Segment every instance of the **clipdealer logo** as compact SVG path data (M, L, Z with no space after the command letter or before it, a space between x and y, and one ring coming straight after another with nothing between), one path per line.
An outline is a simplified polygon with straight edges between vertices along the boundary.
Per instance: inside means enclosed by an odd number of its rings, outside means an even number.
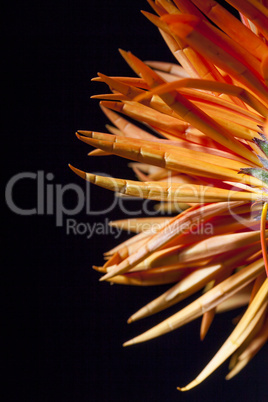
M76 218L80 212L84 211L89 216L94 217L107 216L116 206L125 215L129 217L136 217L144 213L152 217L159 213L151 208L150 200L143 200L142 204L138 202L138 208L130 209L127 206L127 201L137 199L132 197L117 197L115 193L112 199L107 199L107 205L98 210L94 209L91 204L91 189L93 185L85 180L82 187L76 183L60 184L55 182L55 174L41 171L34 172L21 172L11 177L6 185L5 194L6 204L13 213L23 216L46 215L51 216L55 216L55 222L57 227L66 226L66 234L85 235L89 238L94 234L111 234L118 237L118 231L123 231L110 227L106 218L104 222L95 222L91 225L86 222L79 222ZM23 205L16 193L23 185L30 186L32 195L27 201L27 206ZM72 207L69 206L70 202L66 202L72 197ZM103 176L109 176L103 173L97 173Z

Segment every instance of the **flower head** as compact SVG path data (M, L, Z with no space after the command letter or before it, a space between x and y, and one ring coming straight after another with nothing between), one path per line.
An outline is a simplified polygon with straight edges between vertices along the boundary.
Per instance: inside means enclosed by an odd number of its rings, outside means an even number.
M78 131L77 138L96 148L90 155L114 154L135 161L131 165L139 181L98 176L70 167L79 175L90 182L121 194L160 201L161 210L178 212L178 207L184 211L172 217L155 218L151 217L113 222L116 227L131 228L137 235L106 253L107 263L95 269L105 274L100 279L120 284L145 286L163 284L172 284L171 288L130 317L129 322L154 314L173 305L203 289L203 294L187 306L146 332L125 343L126 346L148 340L174 330L198 317L202 317L200 336L204 338L215 316L219 312L244 306L244 311L233 331L213 358L195 380L181 390L191 389L210 375L223 362L231 356L229 378L238 373L268 340L268 271L267 248L268 231L267 220L268 186L268 132L267 127L268 105L268 14L266 0L227 0L241 15L241 22L213 0L156 0L148 0L156 14L143 13L156 26L177 62L173 64L162 62L144 62L129 52L119 51L137 77L109 77L101 73L96 80L104 82L110 87L111 93L94 97L103 99L100 106L115 127L110 127L110 134L91 131ZM130 123L122 114L145 124L145 129Z

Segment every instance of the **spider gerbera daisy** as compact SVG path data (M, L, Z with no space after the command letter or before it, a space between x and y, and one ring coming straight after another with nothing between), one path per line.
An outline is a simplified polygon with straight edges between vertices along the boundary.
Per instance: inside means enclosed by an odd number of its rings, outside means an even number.
M247 364L268 340L268 271L267 248L268 233L267 218L268 188L268 43L268 12L266 0L226 0L240 13L241 21L213 0L148 0L155 13L142 13L157 27L175 59L174 63L156 62L143 62L131 53L120 50L121 54L137 76L131 77L110 77L99 73L96 79L109 85L111 93L94 97L102 99L101 107L114 126L109 126L110 134L91 131L77 131L77 138L96 148L91 155L116 155L135 161L131 165L139 181L93 175L71 167L74 172L89 182L124 195L161 201L161 209L175 212L183 205L183 212L171 217L155 218L150 216L113 222L115 226L122 228L131 227L135 235L104 255L107 260L104 266L95 268L104 274L100 279L114 283L143 286L170 283L172 287L131 316L129 323L161 311L202 290L194 301L157 325L127 342L126 346L146 341L174 330L198 317L202 317L200 335L204 339L216 313L243 306L244 310L231 334L202 372L188 385L179 389L183 391L191 389L205 379L231 356L229 378L233 377ZM123 115L144 124L140 126L128 121ZM201 230L207 224L211 230Z

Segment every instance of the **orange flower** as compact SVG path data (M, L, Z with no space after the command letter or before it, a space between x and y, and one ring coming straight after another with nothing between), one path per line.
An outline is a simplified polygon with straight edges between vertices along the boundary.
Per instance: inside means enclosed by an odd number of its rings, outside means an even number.
M138 77L110 77L100 74L95 80L105 82L110 88L112 93L93 97L100 98L103 111L115 126L110 128L111 134L80 130L76 137L97 149L91 155L113 154L135 161L132 166L139 180L135 181L93 175L71 167L81 177L95 184L121 194L160 201L161 210L176 212L184 210L175 217L157 218L152 217L128 219L111 223L117 227L130 229L137 234L106 254L107 261L103 267L94 268L105 274L100 279L115 283L142 286L172 283L171 288L130 317L131 322L161 311L203 289L203 294L187 306L151 329L127 342L125 346L145 341L174 330L198 317L202 317L200 336L204 338L216 313L242 306L246 307L234 330L213 358L196 379L181 390L191 389L206 378L231 355L229 379L238 373L268 340L268 262L267 258L268 148L267 118L268 114L268 13L266 0L227 0L240 12L242 23L213 0L156 0L148 0L156 14L143 13L156 26L178 63L143 62L132 54L121 50L121 54ZM122 114L145 124L145 130L125 119Z

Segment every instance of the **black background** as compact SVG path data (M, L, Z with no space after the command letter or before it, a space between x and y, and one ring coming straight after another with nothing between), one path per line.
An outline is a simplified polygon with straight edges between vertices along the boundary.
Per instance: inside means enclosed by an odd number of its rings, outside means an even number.
M227 362L198 388L183 394L175 389L192 380L210 359L232 329L231 320L236 313L217 317L204 343L199 342L200 320L161 338L131 348L122 348L122 343L160 321L166 313L129 326L125 322L132 313L166 289L112 286L98 282L99 275L91 269L92 264L101 265L103 252L117 244L113 237L96 235L90 239L83 235L66 234L66 215L61 226L57 227L55 215L20 216L5 208L4 213L5 229L3 233L6 242L3 269L7 277L4 294L6 340L3 344L8 359L4 367L6 375L7 394L0 399L6 401L95 401L233 401L267 401L267 346L263 349L239 376L228 382L223 379L229 368ZM96 100L90 100L90 95L107 90L103 84L91 83L90 79L99 71L111 75L132 75L117 51L119 47L131 51L142 59L173 60L156 29L139 13L140 9L150 10L145 1L124 2L65 0L31 2L27 0L18 4L9 1L5 22L2 82L7 88L2 109L5 125L2 133L5 146L2 171L5 186L14 175L24 172L53 174L53 180L45 180L45 185L64 186L73 183L85 189L84 182L69 170L68 163L87 171L109 172L118 177L133 177L126 161L114 157L100 158L88 158L87 153L90 149L73 135L78 128L104 131L107 120L101 113ZM36 204L36 180L20 180L14 188L13 199L22 208L34 208ZM113 201L113 194L97 188L91 196L92 210L100 209ZM83 223L105 222L106 216L93 217L83 210L73 218ZM74 207L77 201L73 192L69 191L64 197L64 205L68 208ZM112 219L123 217L118 207L108 215Z

